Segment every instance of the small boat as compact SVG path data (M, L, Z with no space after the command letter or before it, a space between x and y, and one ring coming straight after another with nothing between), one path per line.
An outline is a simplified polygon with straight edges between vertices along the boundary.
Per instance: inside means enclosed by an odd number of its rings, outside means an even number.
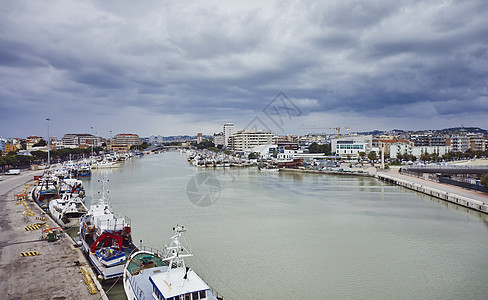
M121 214L117 214L113 212L108 204L108 199L105 195L104 186L102 182L103 190L102 197L95 203L91 205L87 213L81 220L79 226L79 233L81 241L81 249L87 256L90 262L96 270L102 280L108 280L117 278L122 276L126 260L130 254L138 248L132 243L131 230L131 222L129 218Z
M119 164L115 162L111 161L101 161L96 163L91 166L92 169L97 169L114 168L118 168L119 166Z
M47 210L50 200L58 197L59 179L56 177L49 174L46 174L39 178L37 183L32 190L31 195L32 199L44 210Z
M87 209L84 204L84 200L81 198L76 196L72 196L68 193L66 193L60 198L54 199L49 202L49 211L54 219L61 227L65 228L74 227L78 227L80 223L81 218L87 213Z
M58 193L59 196L63 196L65 193L69 193L71 197L76 197L85 198L85 191L83 187L83 182L80 180L71 178L67 178L62 180L59 188Z
M140 250L133 253L124 267L123 284L126 295L129 300L144 299L164 299L168 300L191 299L208 299L219 300L224 298L219 296L199 277L195 271L185 265L184 258L192 256L179 241L181 234L187 230L182 226L177 226L173 228L175 234L171 239L171 244L161 252L145 247Z

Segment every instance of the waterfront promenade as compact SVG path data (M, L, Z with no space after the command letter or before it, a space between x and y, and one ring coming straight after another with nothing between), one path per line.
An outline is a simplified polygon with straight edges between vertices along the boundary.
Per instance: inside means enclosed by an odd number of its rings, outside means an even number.
M33 175L41 175L42 171L23 171L22 175L3 176L0 187L0 289L4 294L3 299L108 299L102 291L103 295L99 291L95 294L90 293L85 283L85 279L80 270L81 265L89 270L89 265L80 250L74 246L73 241L65 234L61 234L59 240L52 242L40 239L42 234L43 227L35 230L27 231L26 226L37 223L44 222L51 228L59 227L30 199L25 200L26 205L17 200L16 195L24 191L26 183L33 182ZM20 255L24 252L28 252L25 257ZM35 217L44 218L46 220L39 220ZM93 284L99 286L98 281Z
M465 189L461 187L451 185L437 182L421 178L406 175L398 173L398 168L393 168L376 172L375 176L380 179L385 180L410 189L445 200L446 201L470 208L481 212L488 213L488 195L484 193L472 190Z

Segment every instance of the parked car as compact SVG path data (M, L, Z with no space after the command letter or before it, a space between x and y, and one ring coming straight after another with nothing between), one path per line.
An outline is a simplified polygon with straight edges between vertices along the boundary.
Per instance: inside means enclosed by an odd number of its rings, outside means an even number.
M5 174L10 175L19 175L20 173L20 169L11 169Z

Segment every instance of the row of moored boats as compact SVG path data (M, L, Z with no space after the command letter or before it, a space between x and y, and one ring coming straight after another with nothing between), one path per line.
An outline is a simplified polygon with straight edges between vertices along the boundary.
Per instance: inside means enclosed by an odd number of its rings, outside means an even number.
M63 228L78 227L81 248L96 271L100 279L107 281L123 278L123 286L128 299L166 299L170 300L185 299L222 299L190 268L185 263L184 259L192 255L183 245L180 241L180 237L187 230L182 226L173 227L174 234L171 238L171 244L161 251L146 247L138 247L133 243L131 234L132 230L130 218L122 214L116 213L110 207L105 186L106 181L101 181L102 195L98 200L94 200L88 208L84 205L85 193L81 180L68 177L64 177L65 173L58 170L48 170L38 180L31 193L32 199L38 203L41 208L50 213L54 220Z

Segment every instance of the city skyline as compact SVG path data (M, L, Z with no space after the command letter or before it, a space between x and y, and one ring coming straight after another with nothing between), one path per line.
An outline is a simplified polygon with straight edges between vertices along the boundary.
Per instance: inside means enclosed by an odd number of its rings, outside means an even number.
M352 132L395 129L407 130L423 130L465 126L488 128L488 89L487 2L476 1L434 2L413 1L398 3L388 1L348 2L294 2L254 1L248 2L188 1L184 3L153 1L137 3L67 1L59 3L17 1L0 4L0 75L0 137L46 136L49 117L50 135L59 137L68 132L96 134L107 138L112 133L135 133L145 137L153 134L170 135L210 134L220 132L224 123L234 122L236 130L260 126L277 134L306 134L306 127L349 127ZM278 112L284 102L288 106L284 111Z

